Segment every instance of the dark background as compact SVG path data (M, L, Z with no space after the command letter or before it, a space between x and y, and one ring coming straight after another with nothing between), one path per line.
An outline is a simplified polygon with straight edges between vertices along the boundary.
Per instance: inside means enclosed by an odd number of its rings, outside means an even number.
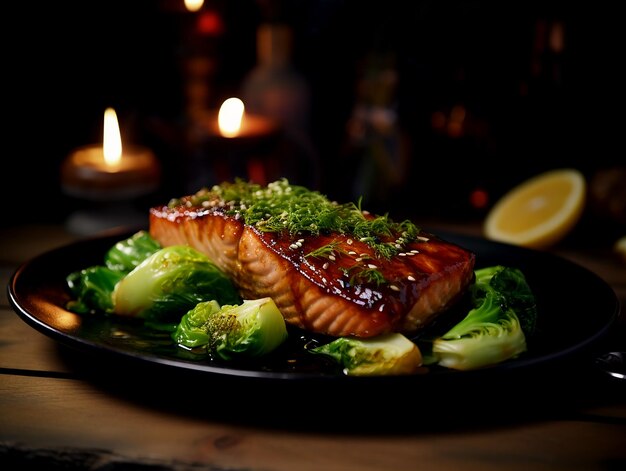
M204 9L221 20L221 30L203 34L197 33L197 15L185 11L180 0L89 0L3 6L3 113L2 197L6 208L2 225L33 221L60 222L76 207L86 204L62 193L58 172L63 159L77 146L100 142L103 110L110 105L117 110L124 142L148 145L157 153L165 172L160 190L135 202L140 207L164 202L187 191L185 131L189 125L188 59L204 55L216 67L206 78L206 106L217 109L224 98L238 93L244 79L256 64L255 31L261 22L280 21L292 26L294 34L292 65L310 87L311 97L307 132L312 147L289 178L341 200L363 198L369 209L420 218L481 218L496 199L515 184L545 169L576 166L591 178L601 169L626 165L622 139L624 124L623 19L612 2L360 1L206 1ZM361 141L351 128L356 110L374 105L395 117L391 133L382 137L370 129ZM476 189L486 191L487 203L472 203L470 197ZM460 111L464 120L453 124ZM376 164L381 155L386 164Z

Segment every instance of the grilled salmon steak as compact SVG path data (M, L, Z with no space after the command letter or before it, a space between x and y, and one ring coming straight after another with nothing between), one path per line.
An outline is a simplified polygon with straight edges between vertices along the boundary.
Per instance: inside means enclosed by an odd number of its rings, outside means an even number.
M201 190L195 194L172 200L169 204L150 208L149 234L162 245L189 245L204 253L232 279L244 299L273 298L288 324L313 332L334 336L370 337L392 332L412 335L424 328L459 299L473 279L475 256L472 252L420 229L409 221L395 222L387 216L371 215L355 204L340 204L330 201L323 195L282 179L263 187L238 180Z

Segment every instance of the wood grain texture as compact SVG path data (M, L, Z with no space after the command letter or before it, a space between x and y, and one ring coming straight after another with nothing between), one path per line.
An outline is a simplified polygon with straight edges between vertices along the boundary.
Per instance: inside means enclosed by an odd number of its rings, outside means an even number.
M14 376L4 377L0 390L0 396L3 412L0 422L0 442L27 443L31 449L63 450L67 448L93 450L123 456L127 460L140 462L146 460L192 464L201 463L223 469L320 470L442 469L495 470L559 469L580 470L605 469L611 463L626 462L626 453L623 449L625 426L623 422L579 420L558 421L552 420L450 433L418 430L413 434L400 435L388 434L354 435L275 430L219 423L171 414L112 397L83 381Z

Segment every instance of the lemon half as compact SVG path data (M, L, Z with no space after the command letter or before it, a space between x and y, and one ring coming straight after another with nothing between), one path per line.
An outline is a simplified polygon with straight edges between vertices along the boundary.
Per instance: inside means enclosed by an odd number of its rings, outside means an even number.
M578 222L584 210L587 190L586 180L582 173L576 169L564 168L549 171L528 179L512 189L496 202L485 219L483 231L486 238L493 240L536 249L548 248L563 239Z

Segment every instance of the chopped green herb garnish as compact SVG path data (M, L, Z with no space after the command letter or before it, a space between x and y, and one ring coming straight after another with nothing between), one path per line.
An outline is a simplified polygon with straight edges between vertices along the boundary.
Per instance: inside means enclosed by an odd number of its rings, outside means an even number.
M388 282L387 281L379 270L375 268L366 267L358 265L355 265L347 269L341 269L349 279L351 285L354 285L366 283L375 284L379 286Z
M381 257L388 259L402 251L403 247L416 240L420 230L410 221L395 222L386 215L372 217L361 209L361 202L341 204L329 200L325 195L302 186L288 184L288 180L284 178L263 186L237 179L233 182L227 182L214 186L210 189L204 188L193 195L170 201L170 208L182 204L192 206L219 207L226 214L243 218L245 223L265 232L278 232L287 231L290 235L305 234L318 235L323 232L328 233L351 234L357 239L368 244ZM322 247L319 254L310 253L311 256L320 256L332 247ZM401 234L396 240L389 242L389 238L397 234Z
M343 252L338 241L335 241L330 243L316 249L306 254L306 257L327 258L334 256L336 252Z

